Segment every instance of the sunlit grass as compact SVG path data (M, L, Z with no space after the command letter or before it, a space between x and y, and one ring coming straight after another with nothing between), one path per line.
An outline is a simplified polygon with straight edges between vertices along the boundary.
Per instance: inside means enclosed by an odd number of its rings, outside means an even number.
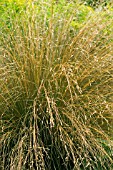
M43 6L40 10L41 14L37 16L34 6L27 8L24 15L15 16L14 20L10 19L11 24L7 29L7 24L1 32L0 73L0 108L1 122L0 126L1 150L1 168L4 170L24 170L29 169L44 170L76 170L89 169L98 170L102 169L109 170L113 163L113 114L113 49L112 32L113 28L108 26L112 24L112 20L105 22L104 17L96 14L87 22L77 34L70 31L70 27L73 16L68 19L60 18L60 21L54 13L53 6L49 5L51 13L49 20ZM111 30L106 33L106 28Z

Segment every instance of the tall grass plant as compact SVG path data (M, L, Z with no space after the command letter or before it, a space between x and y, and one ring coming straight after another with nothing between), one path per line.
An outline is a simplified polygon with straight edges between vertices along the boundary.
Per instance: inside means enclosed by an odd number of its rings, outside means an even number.
M0 145L1 151L1 170L24 170L28 169L41 170L98 170L102 169L109 170L113 167L113 83L113 63L112 18L105 22L105 17L97 13L93 14L77 33L71 32L71 24L76 11L66 18L66 14L60 18L54 11L54 4L44 2L42 4L38 14L35 4L27 5L26 10L22 11L21 15L13 15L13 12L9 17L10 27L4 21L4 27L0 30L1 34L0 60L0 114L1 118L0 125L0 135L1 141ZM108 34L105 29L110 29ZM48 16L47 9L49 9L49 18ZM14 18L12 21L12 15Z

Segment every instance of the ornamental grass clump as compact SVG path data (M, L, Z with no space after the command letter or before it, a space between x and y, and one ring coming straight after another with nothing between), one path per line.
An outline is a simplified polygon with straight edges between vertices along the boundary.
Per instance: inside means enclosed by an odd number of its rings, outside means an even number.
M25 170L29 169L40 170L91 170L98 170L103 169L107 170L113 167L113 92L113 50L112 31L107 34L105 30L109 28L112 29L111 25L112 19L105 23L103 19L104 17L97 14L90 18L88 22L82 27L77 34L71 33L70 28L70 24L72 20L72 16L67 20L63 18L57 21L57 15L54 15L53 5L49 6L51 9L51 15L48 19L44 10L46 6L42 4L41 15L37 15L35 6L30 6L20 15L15 15L13 22L11 17L10 27L6 25L1 31L0 44L1 44L0 61L0 114L1 118L0 127L0 135L1 141L0 145L1 153L1 170Z

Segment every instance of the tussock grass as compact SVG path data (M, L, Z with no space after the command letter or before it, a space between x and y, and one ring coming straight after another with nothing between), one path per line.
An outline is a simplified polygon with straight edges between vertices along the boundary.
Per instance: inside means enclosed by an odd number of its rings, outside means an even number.
M29 169L44 170L63 170L100 169L110 169L113 163L112 149L113 131L113 68L113 51L112 30L108 35L105 30L111 25L112 19L105 23L103 17L96 14L91 18L77 34L71 34L70 29L71 17L69 21L65 19L58 21L51 6L51 18L47 20L45 12L44 17L37 16L33 6L25 10L26 15L16 16L14 20L9 28L5 27L1 32L0 73L0 110L1 122L0 127L1 133L0 135L1 141L0 145L1 149L1 169L6 170L24 170Z

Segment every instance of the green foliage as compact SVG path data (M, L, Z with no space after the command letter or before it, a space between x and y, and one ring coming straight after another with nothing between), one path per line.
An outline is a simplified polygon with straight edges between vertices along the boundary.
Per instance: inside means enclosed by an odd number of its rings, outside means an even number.
M21 15L21 14L26 7L26 4L19 4L15 1L11 0L13 1L4 0L6 1L1 1L0 4L0 17L1 15L0 22L0 27L3 28L4 28L4 26L6 23L8 27L11 27L11 24L15 18L16 15Z
M5 21L1 23L2 27L0 29L1 34L0 41L0 115L1 119L0 124L0 137L1 141L0 146L2 156L0 159L2 170L24 170L28 169L51 170L102 170L107 170L113 167L113 106L112 102L113 98L113 36L112 9L110 13L103 11L101 13L95 12L90 7L75 5L74 2L68 3L65 1L60 1L59 3L46 1L35 1L34 4L28 4L21 8L17 12L15 4L8 6L8 10L13 12L4 12ZM77 28L73 22L78 23Z
M91 13L93 13L93 9L90 7L83 5L79 5L73 2L74 1L68 2L64 1L59 1L57 4L54 0L52 6L48 5L48 2L44 1L37 1L33 3L34 7L34 9L37 15L39 15L43 20L45 17L45 12L46 14L46 23L48 26L48 22L51 17L51 16L54 11L54 17L56 17L60 22L60 18L61 18L68 21L72 16L73 18L70 24L71 30L77 30L82 27L84 23L88 20ZM0 21L1 27L5 24L3 23L6 22L9 28L10 26L11 28L11 24L9 18L11 17L13 21L13 17L14 19L15 15L19 15L20 16L23 12L23 10L26 10L26 5L28 4L19 3L13 0L11 1L5 1L0 5L1 7L1 23ZM32 3L29 3L29 7L31 5L32 7Z
M98 8L99 6L103 6L104 7L106 6L111 2L113 1L109 0L83 0L81 1L85 3L83 4L90 6L94 8Z
M71 23L72 28L75 30L75 29L79 29L88 21L90 17L94 12L92 8L84 5L78 5L77 9L72 22Z

